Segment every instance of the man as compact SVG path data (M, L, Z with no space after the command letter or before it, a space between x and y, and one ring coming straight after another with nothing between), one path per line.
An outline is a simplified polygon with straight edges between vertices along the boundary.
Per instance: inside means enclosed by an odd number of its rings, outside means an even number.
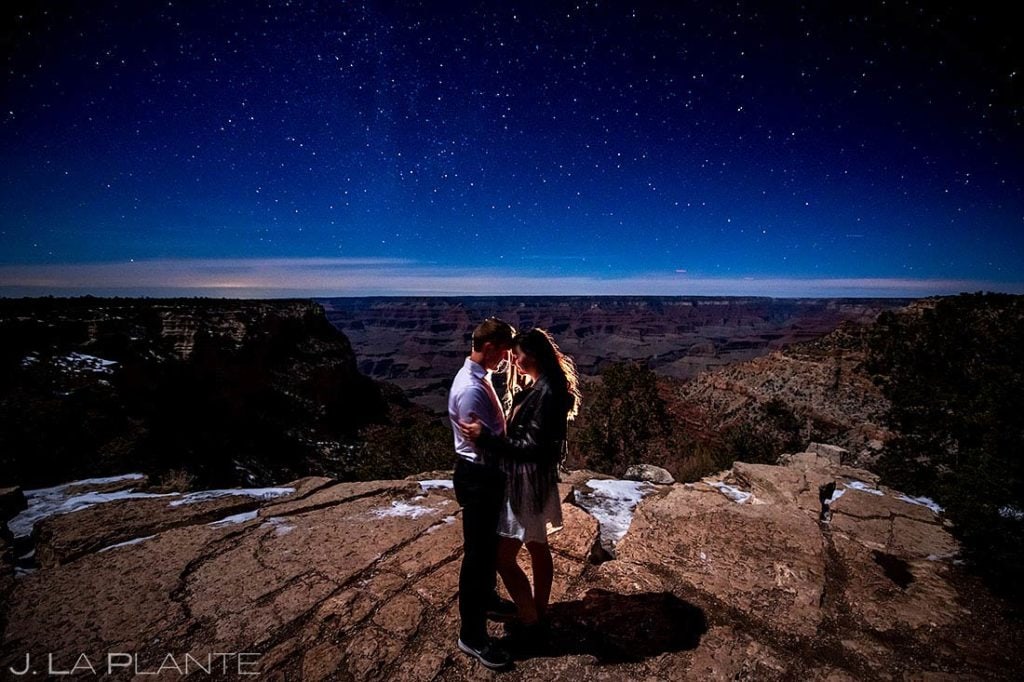
M461 433L458 423L479 419L494 435L505 433L505 420L499 399L490 380L490 372L509 359L514 331L510 325L495 318L488 318L473 331L471 353L455 377L449 395L448 410L453 429L456 458L454 486L457 499L462 508L464 552L459 581L459 605L461 624L458 643L459 650L477 658L486 667L497 669L509 665L510 657L487 633L486 621L489 616L495 620L510 620L516 613L514 604L497 596L496 585L497 526L505 491L505 477L494 461L488 462Z

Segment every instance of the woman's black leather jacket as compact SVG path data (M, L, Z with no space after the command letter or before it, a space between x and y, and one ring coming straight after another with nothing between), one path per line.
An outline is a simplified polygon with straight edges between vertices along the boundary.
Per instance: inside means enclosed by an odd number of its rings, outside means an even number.
M507 426L507 434L503 437L494 435L485 429L479 439L479 444L486 453L517 460L557 464L563 456L567 430L567 417L570 407L571 396L554 389L543 375L531 386L518 393L513 400L513 415Z

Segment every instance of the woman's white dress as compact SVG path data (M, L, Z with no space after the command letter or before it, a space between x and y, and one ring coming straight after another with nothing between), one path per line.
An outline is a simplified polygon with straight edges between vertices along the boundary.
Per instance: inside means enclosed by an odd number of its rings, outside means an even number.
M517 516L514 512L510 501L511 481L507 485L504 506L499 519L498 534L504 537L514 538L524 542L547 542L547 535L561 529L563 524L561 509L561 502L557 489L549 491L544 508L539 512L534 511L532 500L524 498L522 508ZM525 477L533 476L536 463L525 463L519 465L519 475ZM527 481L523 480L523 491L530 489Z

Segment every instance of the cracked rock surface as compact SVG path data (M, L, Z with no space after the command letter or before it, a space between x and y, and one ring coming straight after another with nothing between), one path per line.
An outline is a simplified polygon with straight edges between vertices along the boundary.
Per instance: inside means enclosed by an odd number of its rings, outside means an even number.
M563 485L565 529L551 536L555 570L550 639L538 644L507 638L517 662L503 678L529 680L570 679L911 679L933 677L1011 678L1021 628L1000 614L1003 607L956 563L957 547L938 513L879 486L871 473L840 466L820 453L801 453L785 459L786 466L737 464L701 483L664 485L641 502L613 560L593 564L599 531L595 518L572 504L572 485L582 485L589 475L570 476ZM271 499L221 497L173 507L163 498L119 500L45 520L35 530L39 569L13 579L0 608L0 666L22 667L27 653L41 661L50 652L59 667L70 669L84 652L97 668L108 652L134 652L143 670L155 670L167 654L204 660L212 652L254 652L261 677L276 680L478 680L497 676L456 650L458 574L461 560L461 514L449 487L422 488L415 480L341 483L326 478L305 478L285 484L295 492ZM822 518L820 487L834 484L827 523ZM172 672L136 678L180 678ZM503 636L502 626L492 624L492 635Z

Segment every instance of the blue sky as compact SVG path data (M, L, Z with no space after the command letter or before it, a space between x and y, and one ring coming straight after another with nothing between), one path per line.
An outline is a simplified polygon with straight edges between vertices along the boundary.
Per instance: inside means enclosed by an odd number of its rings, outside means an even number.
M63 293L174 295L556 294L917 295L984 289L1024 292L1024 211L1020 61L1010 18L968 3L827 3L803 8L775 3L469 3L456 9L427 2L171 2L156 5L133 3L21 3L3 10L8 27L0 148L0 295Z

